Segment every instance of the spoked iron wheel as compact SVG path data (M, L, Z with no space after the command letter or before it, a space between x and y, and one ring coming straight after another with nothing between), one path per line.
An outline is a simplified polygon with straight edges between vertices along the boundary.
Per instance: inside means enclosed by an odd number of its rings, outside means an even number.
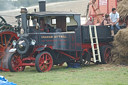
M12 48L12 42L13 42L13 40L17 40L18 39L17 34L13 32L9 31L2 32L0 33L0 70L3 70L3 71L9 71L8 67L6 63L7 63L8 60L8 55L9 55L9 49ZM6 64L6 65L5 65Z
M105 52L104 57L106 63L109 63L111 54L111 49L110 48L106 48Z
M8 62L8 66L10 71L13 72L17 72L24 71L25 67L26 66L21 66L22 62L22 61L19 54L18 53L14 53L9 57Z
M109 46L104 46L102 47L101 48L101 56L102 64L106 64L110 62L111 52L111 47Z
M35 65L38 72L45 72L50 71L53 65L53 60L52 55L48 52L43 52L39 54L38 54L36 58Z

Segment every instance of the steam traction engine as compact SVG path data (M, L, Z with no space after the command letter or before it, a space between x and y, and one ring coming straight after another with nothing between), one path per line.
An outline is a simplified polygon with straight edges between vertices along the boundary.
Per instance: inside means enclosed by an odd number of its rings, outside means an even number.
M17 16L17 18L21 18L22 20L22 28L20 32L20 37L17 41L13 41L13 47L15 47L9 50L11 54L8 60L8 64L10 71L15 72L19 71L23 71L25 68L25 66L35 66L38 72L43 72L50 71L53 65L63 64L61 63L67 62L68 64L77 62L83 65L89 64L91 60L91 58L94 58L93 55L91 43L90 38L89 29L92 29L92 36L97 29L97 32L99 43L98 43L100 51L101 59L98 60L99 56L95 55L94 63L95 62L107 63L109 61L110 53L111 49L108 43L112 41L112 38L110 32L110 27L106 26L97 26L95 31L93 26L81 26L80 23L80 14L78 14L70 12L55 12L45 11L45 1L41 1L40 3L39 1L40 7L40 12L39 12L28 14L26 8L22 8L21 11L21 15ZM94 47L98 46L94 42Z

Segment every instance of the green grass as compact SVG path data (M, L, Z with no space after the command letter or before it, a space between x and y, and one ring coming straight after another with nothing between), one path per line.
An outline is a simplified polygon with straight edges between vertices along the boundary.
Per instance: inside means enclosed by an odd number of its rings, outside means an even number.
M19 85L128 85L128 68L127 66L123 66L107 65L91 65L91 66L80 68L70 68L66 69L65 66L61 67L54 67L50 72L42 73L38 73L35 68L31 68L27 67L24 72L13 73L9 72L1 72L0 75L4 76L7 79L11 82L13 82Z

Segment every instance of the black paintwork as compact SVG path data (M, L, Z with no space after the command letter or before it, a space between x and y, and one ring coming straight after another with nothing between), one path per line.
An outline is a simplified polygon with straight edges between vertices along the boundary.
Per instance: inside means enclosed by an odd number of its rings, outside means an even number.
M55 50L70 51L80 51L81 49L81 45L80 47L81 41L80 35L81 34L77 33L78 34L77 36L75 32L61 32L47 33L41 32L43 33L39 32L41 33L30 33L29 35L31 38L36 40L37 41L36 45L39 46L45 46L45 45L49 46L53 46L54 51Z
M89 27L90 26L82 26L78 28L74 28L75 31L73 32L52 32L48 33L39 31L40 30L34 30L33 28L33 32L31 29L29 34L31 38L36 40L37 41L36 45L41 46L47 45L48 46L53 46L54 51L55 50L70 51L81 51L82 49L82 44L90 43ZM113 41L113 37L111 37L111 30L109 26L97 26L97 31L99 42L100 43L108 43L112 41ZM94 32L93 33L94 35Z
M97 26L97 32L99 43L107 42L111 42L113 39L111 36L111 30L109 26ZM82 37L81 35L82 39L82 43L90 43L90 39L89 30L89 26L83 26L81 27L82 33ZM94 34L94 30L92 29L93 30L93 34Z

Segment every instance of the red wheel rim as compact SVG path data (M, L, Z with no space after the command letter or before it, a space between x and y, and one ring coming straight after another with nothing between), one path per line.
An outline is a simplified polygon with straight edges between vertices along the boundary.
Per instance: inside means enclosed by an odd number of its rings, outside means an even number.
M22 65L22 61L19 55L18 54L14 54L11 60L11 64L13 69L15 72L19 72L24 70L24 68L25 67L21 66Z
M47 53L45 53L41 55L39 59L39 66L41 71L43 72L50 71L52 67L53 63L53 60L51 55Z
M110 62L111 50L111 48L106 48L104 56L105 62L108 63Z
M13 40L17 40L18 38L16 33L8 31L7 31L0 33L0 62L1 60L0 65L0 70L7 71L9 71L9 69L2 66L5 66L3 61L5 61L2 59L6 59L7 55L5 54L8 54L10 48L12 48L12 42Z

